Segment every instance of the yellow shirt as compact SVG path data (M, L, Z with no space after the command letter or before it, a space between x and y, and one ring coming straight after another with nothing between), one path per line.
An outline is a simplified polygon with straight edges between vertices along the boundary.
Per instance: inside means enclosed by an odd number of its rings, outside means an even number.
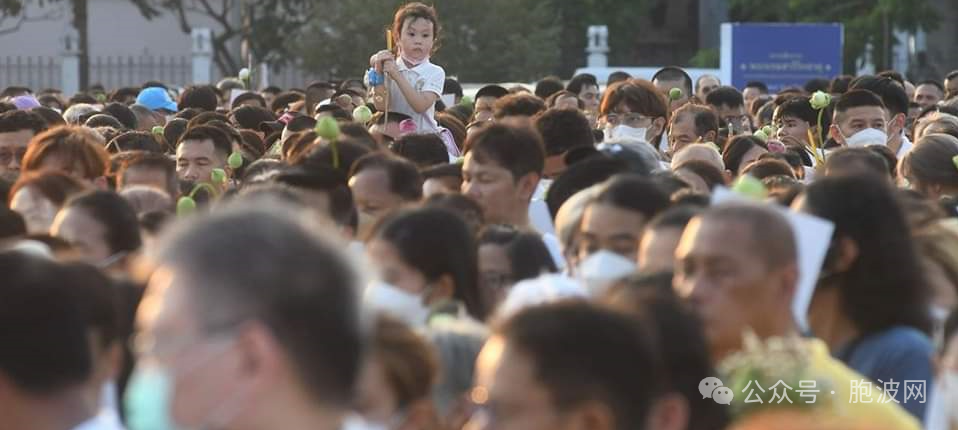
M921 430L921 424L895 402L884 403L890 397L883 395L881 386L870 385L871 389L862 389L862 380L868 383L869 379L851 369L840 361L832 357L825 342L817 339L805 339L809 350L808 365L809 376L824 384L831 384L830 387L817 387L819 399L825 398L831 401L831 411L834 415L858 420L873 421L892 428L904 430ZM898 389L905 390L903 386L899 384ZM853 385L859 388L853 390Z

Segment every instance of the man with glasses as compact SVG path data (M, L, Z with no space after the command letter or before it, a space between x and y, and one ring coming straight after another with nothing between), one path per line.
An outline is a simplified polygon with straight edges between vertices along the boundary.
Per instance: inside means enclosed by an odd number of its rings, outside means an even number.
M29 141L36 135L47 129L47 125L41 116L27 111L15 110L0 114L0 179L5 179L13 182L18 178L22 160L25 154Z
M290 428L337 429L353 398L353 387L362 361L357 276L347 258L311 226L289 214L297 212L274 200L230 207L204 218L192 220L167 237L150 259L155 267L137 314L138 332L134 341L139 362L125 394L129 428L173 428L170 423L189 428L234 428L257 429Z
M724 86L716 89L708 94L706 98L706 103L711 106L718 113L720 121L720 125L723 130L727 130L727 137L744 134L750 134L752 130L750 119L746 111L743 96L736 88L728 86Z

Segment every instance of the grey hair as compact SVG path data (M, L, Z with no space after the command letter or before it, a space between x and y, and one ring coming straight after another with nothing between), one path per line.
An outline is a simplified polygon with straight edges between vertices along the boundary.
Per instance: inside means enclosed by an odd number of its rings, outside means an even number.
M164 191L150 186L140 185L134 185L122 189L119 193L130 205L138 215L148 212L171 212L173 209L173 199Z
M598 195L600 191L600 184L596 184L588 188L579 191L564 202L558 211L555 218L555 224L556 234L565 253L573 244L575 237L578 232L585 209Z
M934 112L921 119L915 127L914 133L915 141L928 134L939 133L949 134L958 137L958 117L953 115L941 112Z
M713 165L723 172L725 171L725 166L720 152L713 144L705 143L695 143L687 146L678 151L673 157L671 161L671 167L673 170L679 165L690 160L700 160L705 161Z
M600 144L600 148L605 145L612 146L617 144L638 154L641 161L641 171L633 172L646 175L662 169L660 162L663 161L658 151L651 144L641 140L627 137L619 137L604 141Z
M66 109L62 116L68 125L82 125L80 118L90 113L99 112L93 105L82 103L73 105Z

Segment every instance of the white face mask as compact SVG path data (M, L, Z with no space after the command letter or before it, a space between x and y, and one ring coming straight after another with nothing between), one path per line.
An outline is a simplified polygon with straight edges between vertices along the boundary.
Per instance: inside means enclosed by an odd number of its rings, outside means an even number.
M645 127L637 128L621 124L614 127L607 126L604 131L604 137L606 141L616 138L629 138L641 140L643 142L647 142L647 136L648 128Z
M580 263L576 271L576 278L586 285L590 293L594 296L601 295L612 283L636 270L636 263L613 252L606 250L599 250L589 256Z
M950 370L946 370L936 382L934 389L934 393L927 407L926 416L926 430L948 430L958 426L958 372Z
M367 286L363 296L363 304L373 310L388 313L400 319L413 327L423 327L427 322L430 310L423 302L423 298L419 295L407 292L396 287L380 281L374 281Z
M873 128L869 128L860 131L848 137L845 137L846 145L849 147L862 147L876 145L881 145L883 146L887 144L888 137L885 131Z
M388 430L385 425L368 421L361 416L356 414L349 414L343 421L341 428L343 430Z

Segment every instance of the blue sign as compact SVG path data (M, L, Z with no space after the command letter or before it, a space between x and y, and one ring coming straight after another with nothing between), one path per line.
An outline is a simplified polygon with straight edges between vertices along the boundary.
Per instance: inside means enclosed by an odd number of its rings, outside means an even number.
M742 90L748 81L760 81L765 83L771 92L777 92L784 88L794 86L801 87L808 81L815 78L830 79L842 73L843 29L842 24L834 23L810 24L786 23L724 23L722 27L722 64L723 80Z

